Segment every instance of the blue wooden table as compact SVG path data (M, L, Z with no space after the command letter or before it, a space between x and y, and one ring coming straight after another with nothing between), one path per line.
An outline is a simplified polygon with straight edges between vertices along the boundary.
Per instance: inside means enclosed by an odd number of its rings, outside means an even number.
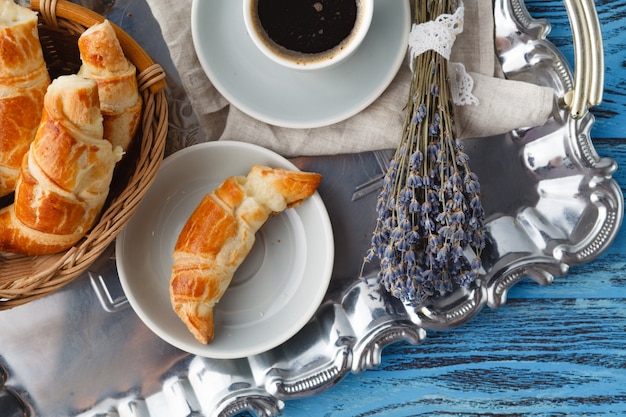
M467 324L453 330L429 333L425 341L417 346L398 343L384 349L380 368L347 377L330 390L310 398L288 401L281 415L285 417L316 416L340 417L373 416L587 416L626 416L626 235L622 231L607 251L592 263L571 268L566 276L556 278L552 286L542 287L530 281L519 283L509 294L507 304L499 309L486 308ZM595 0L604 38L605 60L605 89L603 104L591 110L597 119L591 132L599 155L614 158L621 167L614 177L624 189L626 177L622 167L626 166L626 2L622 0ZM573 65L573 48L569 23L563 3L559 0L533 0L526 3L531 15L548 19L552 25L550 40L561 49Z

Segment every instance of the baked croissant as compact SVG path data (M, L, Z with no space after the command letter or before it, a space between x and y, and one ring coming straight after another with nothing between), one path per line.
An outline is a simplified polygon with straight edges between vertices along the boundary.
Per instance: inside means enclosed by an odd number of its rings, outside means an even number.
M82 62L78 75L96 80L98 85L101 110L104 120L104 138L108 140L115 146L121 146L123 150L127 151L138 129L142 108L142 100L138 90L136 68L125 56L115 32L110 22L106 20L87 29L77 40Z
M0 0L0 197L13 192L18 175L22 159L35 136L40 119L43 105L43 97L50 81L39 40L37 25L37 14L29 9L16 4L11 0Z
M214 191L205 196L185 224L179 236L174 249L170 289L171 304L174 310L197 340L204 345L211 342L214 336L213 308L225 292L236 270L251 250L255 240L255 234L273 213L277 213L300 203L315 192L322 179L321 174L274 169L258 165L252 168L248 175L228 178Z
M57 77L50 85L44 99L44 107L40 125L35 138L23 161L17 183L14 203L0 210L0 251L32 255L41 255L59 252L68 249L80 240L96 221L107 197L115 165L123 153L119 147L114 149L110 143L103 139L102 117L99 108L97 82L74 75Z

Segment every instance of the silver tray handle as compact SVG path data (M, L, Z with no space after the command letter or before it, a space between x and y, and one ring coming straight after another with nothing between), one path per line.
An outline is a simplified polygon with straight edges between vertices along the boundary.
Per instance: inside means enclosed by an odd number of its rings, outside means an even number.
M566 93L564 97L564 103L570 110L571 118L578 119L583 116L587 108L601 104L604 84L604 57L602 36L598 17L593 0L564 0L565 5L570 22L574 47L575 71L574 89Z

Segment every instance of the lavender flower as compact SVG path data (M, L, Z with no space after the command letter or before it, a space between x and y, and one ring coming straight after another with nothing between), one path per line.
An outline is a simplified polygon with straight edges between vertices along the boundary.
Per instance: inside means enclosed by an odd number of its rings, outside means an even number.
M447 76L447 61L434 51L427 51L414 58L414 68L402 137L386 173L383 187L379 195L376 208L378 216L365 262L370 262L378 257L381 267L377 277L380 285L396 298L413 305L421 305L433 297L445 296L459 287L469 287L478 276L481 268L480 255L485 243L484 232L484 212L480 199L480 185L477 177L471 170L469 156L465 153L463 143L455 138L454 113ZM415 0L416 24L429 21L444 13L451 14L454 0Z

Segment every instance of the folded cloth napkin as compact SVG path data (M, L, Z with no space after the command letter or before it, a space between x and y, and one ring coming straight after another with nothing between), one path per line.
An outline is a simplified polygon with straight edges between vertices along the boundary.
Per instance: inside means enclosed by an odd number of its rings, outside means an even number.
M411 73L407 60L385 92L365 110L341 122L329 126L307 129L296 129L273 126L252 118L227 102L213 86L203 71L193 48L190 25L192 0L146 0L160 26L172 58L207 141L218 140L236 140L256 143L288 157L304 155L326 155L395 148L400 138ZM464 31L455 40L450 61L462 63L474 81L472 93L479 101L478 105L458 106L456 113L460 138L483 137L495 135L519 128L543 125L553 111L554 91L550 88L502 78L494 48L494 28L492 0L468 0L465 5Z

